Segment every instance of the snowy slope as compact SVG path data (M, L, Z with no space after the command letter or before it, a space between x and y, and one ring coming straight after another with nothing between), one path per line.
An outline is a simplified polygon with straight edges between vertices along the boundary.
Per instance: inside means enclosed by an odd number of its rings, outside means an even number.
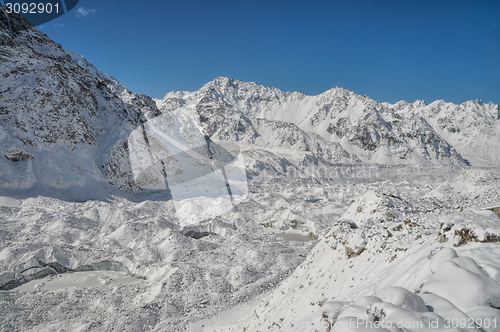
M427 105L423 102L418 101L412 104L401 102L391 105L386 106L404 117L410 114L418 114L424 118L433 127L436 132L448 142L466 159L473 165L484 166L497 166L500 161L498 153L498 142L500 142L500 128L499 123L500 115L499 104L485 103L479 100L471 101L467 101L459 105L444 102L443 100L439 100Z
M498 172L465 171L460 173L453 181L445 182L423 196L415 195L415 187L399 182L397 191L377 182L377 189L367 191L355 200L333 224L332 228L323 236L301 265L274 291L266 295L259 304L245 309L246 313L236 321L227 316L224 323L217 319L204 321L207 331L464 331L499 331L500 327L498 306L500 302L500 265L498 260L500 235L499 216L486 208L484 203L491 201L491 206L499 206ZM479 201L464 202L463 190L467 190Z
M0 8L2 51L0 72L3 78L0 83L0 188L13 191L38 187L65 189L110 182L125 190L133 190L138 188L127 177L130 168L125 143L128 134L143 122L160 113L150 97L133 94L111 77L97 70L80 55L67 51L34 28L22 29L21 25L30 25L22 17L8 15Z

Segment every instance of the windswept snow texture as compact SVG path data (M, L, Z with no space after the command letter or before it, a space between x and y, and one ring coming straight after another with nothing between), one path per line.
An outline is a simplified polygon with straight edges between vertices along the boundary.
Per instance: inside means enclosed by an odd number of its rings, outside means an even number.
M499 105L472 100L458 106L444 101L386 104L337 87L315 97L220 77L194 92L169 92L161 101L133 93L78 55L62 48L17 15L8 15L0 4L0 260L0 331L284 331L500 331L500 132Z

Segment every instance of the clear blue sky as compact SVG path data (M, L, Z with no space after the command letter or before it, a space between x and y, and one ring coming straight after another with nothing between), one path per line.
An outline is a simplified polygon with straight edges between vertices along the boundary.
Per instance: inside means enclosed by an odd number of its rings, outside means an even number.
M313 96L338 85L362 95L366 94L379 101L389 101L425 99L428 103L438 99L459 103L475 98L500 103L500 1L295 1L237 1L171 1L81 0L78 6L69 13L40 27L43 32L66 48L81 54L101 70L113 76L134 92L142 93L158 98L173 90L196 90L217 76L224 76L276 87L285 91L302 91Z

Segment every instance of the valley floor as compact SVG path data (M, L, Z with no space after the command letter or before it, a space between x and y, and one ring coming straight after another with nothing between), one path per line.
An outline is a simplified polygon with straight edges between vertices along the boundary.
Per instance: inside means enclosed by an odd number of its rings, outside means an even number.
M126 195L111 191L105 198L78 201L45 195L0 197L0 331L427 331L500 331L500 221L496 207L500 207L500 170L481 168L420 168L405 166L360 166L339 165L326 168L310 167L291 174L263 170L248 177L249 195L231 211L191 226L180 225L174 205L159 192Z

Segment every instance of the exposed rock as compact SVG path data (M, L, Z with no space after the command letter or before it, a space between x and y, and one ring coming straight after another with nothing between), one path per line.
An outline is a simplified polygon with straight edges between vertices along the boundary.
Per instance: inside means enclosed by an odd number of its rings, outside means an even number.
M22 161L26 159L33 159L34 157L33 155L24 151L17 149L9 149L5 155L4 154L5 158L13 162L17 162Z
M354 249L347 246L345 246L345 251L348 258L351 258L359 256L365 249L364 247L362 248L354 248Z
M497 208L493 208L490 210L494 212L494 213L500 217L500 207L495 207Z
M459 242L453 246L457 247L461 246L473 241L478 243L478 238L474 235L470 229L462 228L464 229L459 230L455 230L455 235L459 236Z

